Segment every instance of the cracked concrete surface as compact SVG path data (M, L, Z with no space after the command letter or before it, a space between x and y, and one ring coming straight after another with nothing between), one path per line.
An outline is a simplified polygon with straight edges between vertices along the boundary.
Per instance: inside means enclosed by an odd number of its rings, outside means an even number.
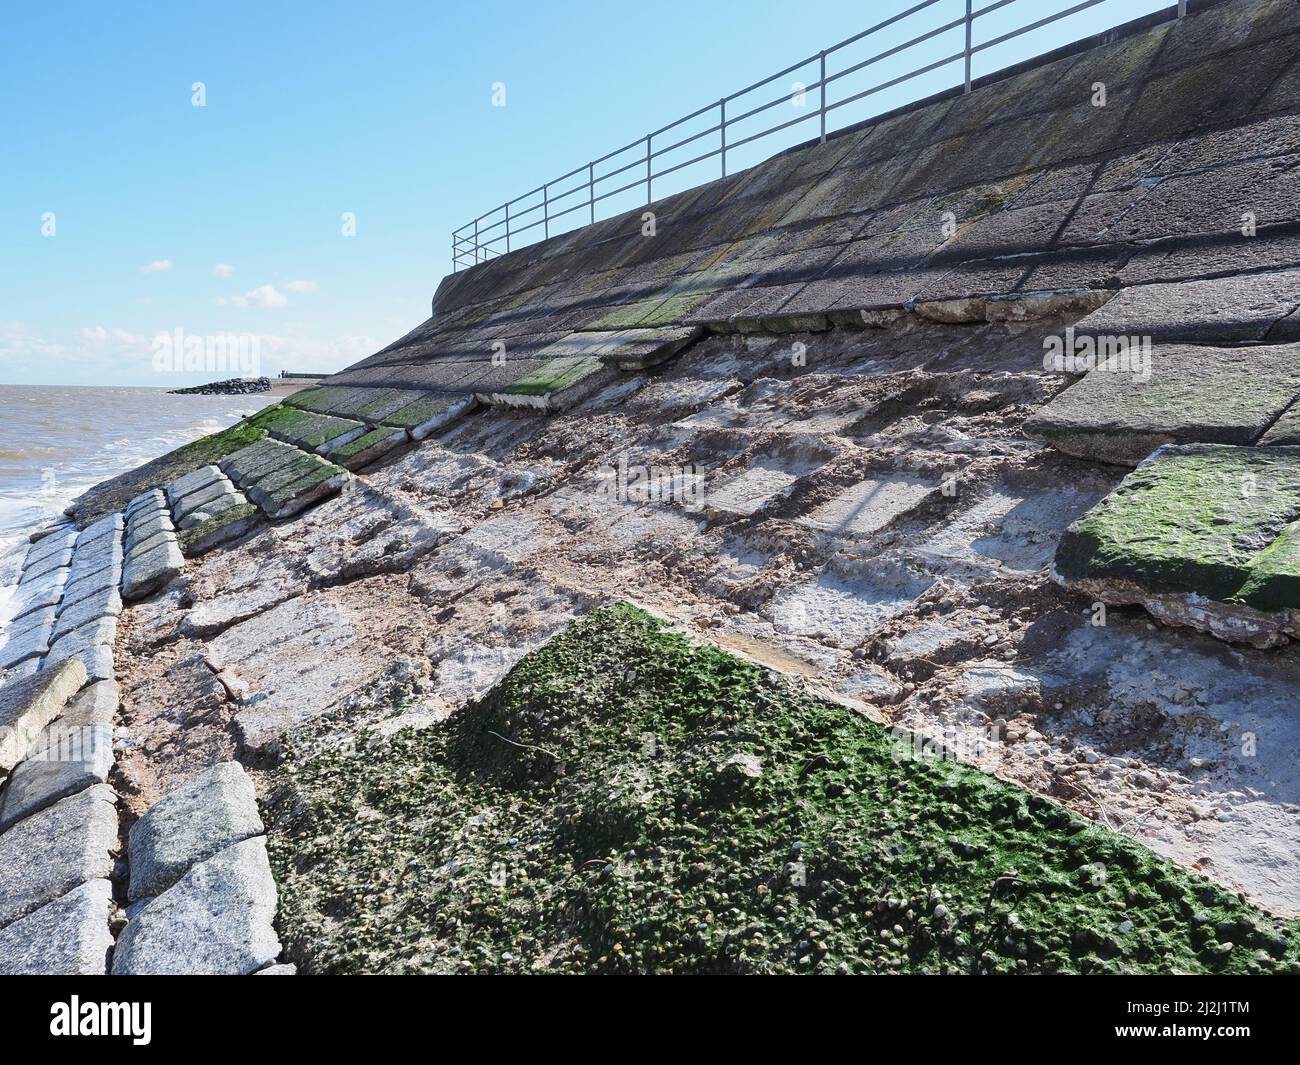
M942 738L965 758L1067 804L1283 914L1300 914L1296 752L1300 729L1286 699L1300 660L1293 651L1264 653L1158 628L1138 609L1111 609L1099 627L1090 608L1050 582L1049 564L1063 529L1117 483L1124 471L1076 461L1022 437L1019 422L1068 383L1027 362L1058 322L953 327L905 320L878 332L804 334L809 363L796 371L773 355L788 348L787 337L711 338L657 371L637 374L555 417L479 412L363 472L356 485L293 523L273 526L201 559L161 598L128 610L121 633L126 751L119 762L138 808L224 757L268 767L279 755L279 734L320 715L346 713L351 694L402 667L418 676L417 725L438 720L486 690L524 654L596 604L627 597L722 645L786 671L877 718ZM608 490L609 467L622 459L634 468L702 471L702 508L666 492L620 498ZM734 470L783 470L782 487L755 507L735 505ZM956 344L981 369L934 371Z

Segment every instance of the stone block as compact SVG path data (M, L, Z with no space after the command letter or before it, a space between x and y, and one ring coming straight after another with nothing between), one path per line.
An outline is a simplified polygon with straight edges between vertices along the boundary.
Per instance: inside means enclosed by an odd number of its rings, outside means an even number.
M266 853L264 837L255 837L232 845L190 869L178 882L147 904L128 923L117 942L112 967L114 975L249 975L276 961L281 949L273 927L277 893Z
M264 833L251 780L238 762L222 762L162 798L131 827L128 849L131 873L129 896L131 901L160 894L179 880L192 867L233 844Z
M91 879L108 878L113 864L112 851L117 847L117 815L114 792L107 785L99 784L66 798L21 821L0 836L0 928L28 915Z

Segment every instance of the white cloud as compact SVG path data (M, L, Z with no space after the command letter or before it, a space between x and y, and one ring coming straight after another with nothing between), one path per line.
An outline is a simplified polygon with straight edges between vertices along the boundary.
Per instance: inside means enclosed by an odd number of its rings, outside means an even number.
M228 278L232 276L234 272L234 266L224 263L216 263L213 268L213 276L220 278Z
M142 272L147 273L151 273L168 271L172 269L174 264L170 259L162 259L160 260L155 260L142 268Z
M214 298L214 303L219 306L231 305L244 308L253 307L268 309L282 307L288 304L288 299L271 284L265 284L243 295L236 295L228 298L219 296Z
M287 304L287 298L270 284L266 284L255 289L248 293L246 298L251 306L269 308L281 307Z
M298 293L309 293L319 291L319 283L313 280L297 280L287 283L285 287L287 291Z
M105 345L111 343L115 346L135 347L145 344L144 337L116 327L109 329L101 325L91 327L82 327L80 336L96 345Z

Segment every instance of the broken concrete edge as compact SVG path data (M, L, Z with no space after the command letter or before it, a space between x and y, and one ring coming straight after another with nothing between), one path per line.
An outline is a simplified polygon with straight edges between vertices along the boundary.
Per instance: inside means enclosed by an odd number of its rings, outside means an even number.
M1205 444L1162 447L1140 463L1116 488L1070 525L1061 539L1051 571L1052 579L1062 587L1109 605L1139 605L1165 623L1196 628L1224 640L1268 649L1300 637L1300 471L1300 447L1267 448Z
M1081 578L1064 576L1053 566L1051 570L1052 580L1066 590L1109 606L1140 606L1160 622L1173 626L1190 628L1207 633L1225 642L1245 644L1261 649L1270 649L1285 645L1293 638L1300 639L1300 610L1284 610L1269 614L1242 604L1211 599L1194 592L1157 591L1131 579L1117 578Z
M787 313L770 313L757 316L736 315L725 319L710 319L700 323L711 332L720 335L771 333L823 332L835 327L863 330L888 327L901 319L910 317L942 324L1014 323L1060 318L1081 318L1103 306L1123 290L1090 288L1063 289L994 293L953 298L930 299L918 297L857 307L831 307Z

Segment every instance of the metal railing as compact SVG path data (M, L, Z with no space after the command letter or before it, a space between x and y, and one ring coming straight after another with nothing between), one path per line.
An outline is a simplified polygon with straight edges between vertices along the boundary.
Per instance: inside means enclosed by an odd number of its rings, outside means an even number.
M599 203L644 185L646 205L654 203L654 181L718 156L722 178L727 176L727 154L756 141L815 119L819 121L819 141L826 142L829 116L835 111L947 66L963 63L963 80L949 87L971 92L973 58L980 53L1107 1L1085 0L977 44L973 40L977 21L1020 0L993 0L977 8L974 0L965 0L965 14L830 74L827 61L847 48L946 1L923 0L885 20L749 86L685 116L502 205L454 231L452 238L453 271L490 259L551 236L552 223L584 210L594 224ZM792 94L786 91L766 102L728 114L728 105L797 71L816 65L817 81L796 87L795 96L817 95L819 107L734 140L728 140L728 130L774 108L792 103ZM839 99L831 100L828 90L844 79L941 36L963 29L965 40L963 49ZM717 145L669 166L656 164L664 156L715 136ZM712 113L712 125L665 144L663 136ZM633 160L598 173L598 169L634 151ZM1186 15L1187 0L1178 0L1177 16Z

